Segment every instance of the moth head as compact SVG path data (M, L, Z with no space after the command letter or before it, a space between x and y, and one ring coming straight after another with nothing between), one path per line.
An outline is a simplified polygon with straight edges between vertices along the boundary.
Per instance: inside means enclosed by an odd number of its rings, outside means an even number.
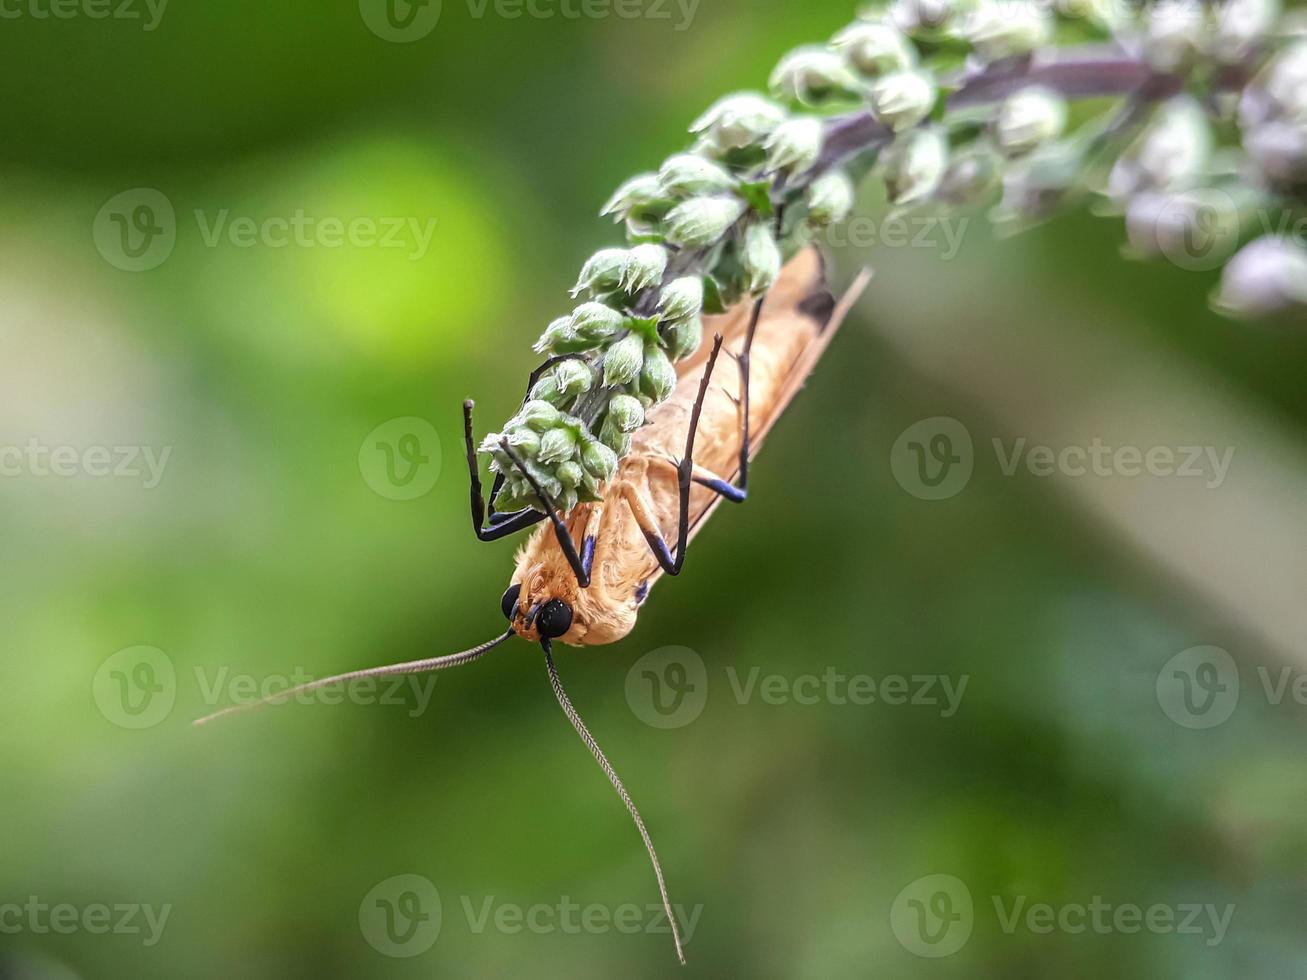
M501 602L502 612L516 633L523 638L532 641L544 639L572 642L586 631L578 613L576 578L565 575L550 575L543 569L537 569L515 580L504 593Z

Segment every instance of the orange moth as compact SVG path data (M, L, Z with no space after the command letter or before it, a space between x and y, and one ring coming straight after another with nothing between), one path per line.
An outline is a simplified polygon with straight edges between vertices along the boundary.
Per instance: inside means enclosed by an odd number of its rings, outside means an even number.
M722 315L704 319L714 344L677 363L678 380L670 398L653 409L597 502L579 504L560 516L539 493L545 511L527 515L530 524L542 522L519 552L513 577L501 603L510 628L498 637L461 653L351 672L301 685L257 704L277 703L316 688L369 677L437 671L476 660L515 635L541 644L553 691L572 725L604 771L630 813L649 853L679 958L684 962L683 945L653 843L626 789L568 698L552 658L552 641L585 647L615 642L630 633L651 587L665 573L678 574L685 559L685 547L722 501L743 501L749 460L805 382L870 276L864 271L837 304L827 286L824 262L814 246L793 257L764 298L742 302ZM465 421L474 524L483 540L504 535L480 528L485 514L472 437L471 402L466 402ZM256 705L228 708L195 722L201 724ZM723 351L734 358L736 366L720 362Z

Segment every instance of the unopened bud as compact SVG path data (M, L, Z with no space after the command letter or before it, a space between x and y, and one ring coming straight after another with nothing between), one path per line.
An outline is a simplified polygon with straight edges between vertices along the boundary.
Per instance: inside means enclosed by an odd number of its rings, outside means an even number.
M589 390L593 382L593 374L590 367L581 360L573 358L561 362L553 369L552 374L561 394L566 398L574 397Z
M627 384L636 379L640 372L643 361L644 339L637 333L633 332L611 345L603 358L604 385L610 387L615 387Z
M612 396L609 402L608 412L614 426L621 432L633 432L644 424L645 416L643 407L638 399L630 395L618 393Z
M528 400L515 417L515 421L529 427L538 432L544 432L555 426L561 420L561 413L553 406L541 400Z
M1145 60L1156 69L1167 72L1175 72L1187 66L1197 54L1205 36L1205 13L1202 4L1196 0L1162 0L1146 7L1144 32L1140 42L1140 50Z
M1245 130L1272 120L1307 120L1307 40L1299 40L1289 45L1275 55L1244 89L1239 106L1239 123Z
M868 101L872 111L878 120L896 131L915 126L929 115L935 104L939 92L933 76L925 72L914 70L906 70L887 75L873 82L868 93Z
M664 333L671 357L675 360L679 360L695 352L702 342L703 325L701 319L697 315L676 321L665 328Z
M889 11L890 20L902 30L910 34L934 33L943 29L958 11L958 4L953 0L895 0Z
M841 171L830 171L813 181L807 191L807 197L810 219L819 225L836 224L846 219L853 208L855 197L855 191L850 178Z
M676 206L667 217L667 237L672 243L689 247L705 247L716 243L745 211L745 203L737 198L720 196L694 198Z
M577 335L598 341L612 336L622 328L625 318L620 311L599 302L587 302L576 307L570 318L571 327Z
M667 284L660 293L659 310L661 317L666 320L677 320L698 315L702 310L704 298L703 279L699 276L684 276L676 279Z
M1215 10L1215 36L1211 45L1212 53L1223 62L1232 64L1241 62L1269 36L1279 20L1282 9L1281 0L1225 0Z
M1060 136L1065 127L1067 119L1067 106L1064 98L1052 90L1039 86L1030 86L1010 95L1000 106L994 124L994 141L1004 153L1010 156L1023 155Z
M537 458L539 462L546 465L560 462L572 457L577 447L577 436L573 428L565 424L548 430L542 437Z
M1225 266L1215 304L1218 310L1235 317L1263 317L1289 313L1301 315L1307 310L1307 250L1280 237L1264 236L1243 247Z
M933 126L908 132L899 137L883 154L884 178L891 202L901 205L923 200L934 193L946 170L948 154L947 138L940 127Z
M783 109L764 97L751 93L740 93L725 97L714 104L692 124L689 131L703 136L713 148L719 152L751 146L762 139L784 120L786 114Z
M1125 222L1130 249L1136 254L1146 257L1164 256L1182 268L1201 269L1216 268L1232 252L1239 238L1241 220L1238 208L1230 196L1217 188L1197 188L1178 192L1144 192L1135 196L1127 206Z
M644 357L640 379L640 391L655 403L659 403L667 399L675 388L677 377L675 369L667 355L656 342L650 342L645 345Z
M601 211L601 215L613 215L623 219L632 209L641 208L660 202L665 197L658 175L651 173L642 173L623 183L612 195Z
M983 0L969 15L963 30L963 35L981 61L989 63L1019 55L1028 54L1047 44L1052 36L1053 21L1046 8L1031 0Z
M620 248L606 248L594 254L584 265L576 285L571 292L574 297L586 289L596 292L610 291L619 288L627 261L627 250Z
M1273 188L1295 188L1307 184L1307 121L1272 120L1245 132L1243 138L1243 144L1248 156L1256 165L1266 184Z
M846 28L834 37L832 43L855 69L870 78L913 67L916 63L916 49L901 31L890 24L860 21Z
M745 276L745 286L752 293L756 294L770 289L778 277L783 262L780 250L769 227L762 223L755 223L749 226L745 234L741 258Z
M545 353L553 351L561 352L566 347L578 341L578 337L571 317L561 317L553 320L532 347L538 353Z
M1055 143L1045 147L1028 157L1009 166L1003 177L1003 190L1002 199L993 214L993 220L1000 224L1011 222L1027 224L1048 218L1062 207L1072 192L1081 182L1083 167L1083 153L1078 147Z
M555 469L555 475L565 491L576 489L582 483L584 476L583 466L574 460L568 460L559 464Z
M664 194L680 196L723 191L734 188L735 178L725 168L714 162L694 153L682 153L668 158L660 169L658 178Z
M662 245L649 243L635 246L628 251L626 264L622 276L621 285L627 292L634 293L660 284L668 263L668 253Z
M581 454L581 462L585 470L596 479L602 481L610 481L617 471L618 457L612 449L597 440L591 439L583 443Z
M602 424L599 435L599 443L613 453L616 458L625 457L630 451L632 443L632 438L630 434L619 430L608 415Z
M986 198L995 186L1002 166L1002 161L994 151L980 147L974 147L952 156L936 191L936 197L943 202L961 207L975 204Z
M824 47L810 46L792 51L783 57L770 76L769 85L774 96L810 105L819 105L833 98L855 96L860 82L838 54Z
M823 127L821 121L815 117L803 116L788 120L771 133L766 142L767 155L767 169L772 172L781 171L797 175L806 172L819 157L823 143Z
M1186 95L1172 98L1159 107L1140 137L1115 162L1108 179L1108 195L1119 203L1144 190L1173 188L1191 183L1193 179L1206 171L1212 154L1213 136L1205 110L1191 97Z
M509 446L522 457L530 459L536 457L540 449L541 439L540 435L525 425L520 425L514 427L504 434Z

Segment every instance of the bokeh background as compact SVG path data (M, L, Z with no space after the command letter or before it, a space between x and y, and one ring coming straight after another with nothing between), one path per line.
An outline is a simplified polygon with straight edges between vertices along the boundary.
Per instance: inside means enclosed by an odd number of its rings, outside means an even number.
M0 972L6 978L270 977L1294 977L1307 970L1302 684L1307 661L1304 336L1221 321L1205 305L1215 272L1124 261L1119 222L1079 213L1005 241L974 214L955 255L939 232L835 250L837 282L868 262L878 277L757 463L747 507L719 510L678 580L660 583L627 641L559 657L570 692L644 810L677 902L697 917L684 972L649 906L658 896L635 830L551 697L537 649L514 643L399 704L290 705L195 731L188 723L268 682L456 651L495 633L515 545L476 543L468 527L459 402L476 395L483 432L512 413L534 360L529 348L587 255L616 236L594 213L615 184L684 145L688 120L722 92L757 86L788 47L827 36L853 16L847 0L637 4L570 19L451 0L424 36L397 44L367 1L136 5L76 5L67 19L25 0L0 27L0 445L169 452L160 478L9 471L0 479L4 669L0 706ZM1086 446L1096 437L1111 446L1234 448L1225 478L1004 472L1015 446ZM1218 938L1204 911L1192 929L1083 928L1004 927L1013 906L1085 907L1096 899L1110 907L1234 909ZM401 247L273 244L211 230L295 216L406 220ZM913 481L910 426L941 417L971 466L939 500ZM114 248L142 188L167 200L175 237L139 261ZM859 676L893 699L895 678L933 677L925 703L844 703L804 679ZM87 927L103 905L169 907L161 933ZM578 929L543 911L514 929L514 913L570 904L599 910ZM75 925L52 931L30 903L74 907ZM680 715L658 713L649 672L663 681ZM390 479L380 443L421 472ZM941 701L944 680L964 693L952 712ZM605 924L632 904L634 932Z

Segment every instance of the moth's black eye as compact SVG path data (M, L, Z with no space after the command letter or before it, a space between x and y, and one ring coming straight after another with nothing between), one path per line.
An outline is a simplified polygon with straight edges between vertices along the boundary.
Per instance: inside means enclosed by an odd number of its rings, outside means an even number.
M544 604L536 617L535 624L541 636L550 639L560 637L570 629L573 618L573 611L570 606L558 599L553 599Z
M521 589L520 584L513 584L504 592L501 602L501 608L506 619L511 620L514 616L516 610Z

